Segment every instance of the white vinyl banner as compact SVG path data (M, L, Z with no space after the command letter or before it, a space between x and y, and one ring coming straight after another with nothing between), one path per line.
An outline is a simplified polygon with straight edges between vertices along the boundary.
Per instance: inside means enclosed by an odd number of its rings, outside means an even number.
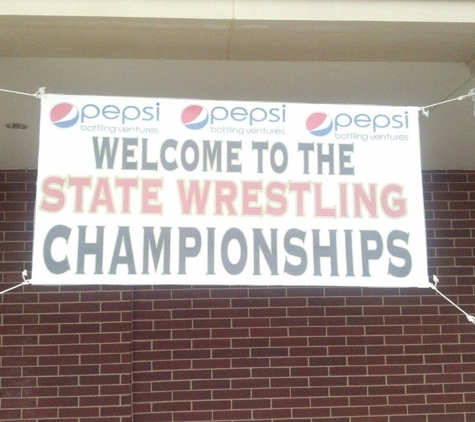
M38 284L157 284L419 287L431 287L428 280L420 157L418 109L410 107L363 106L139 98L43 95L42 104L32 281Z

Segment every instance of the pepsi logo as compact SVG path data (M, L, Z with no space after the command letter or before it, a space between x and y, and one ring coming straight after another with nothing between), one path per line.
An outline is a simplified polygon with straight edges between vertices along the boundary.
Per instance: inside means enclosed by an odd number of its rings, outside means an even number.
M60 103L53 107L50 113L50 119L52 123L56 126L60 128L69 128L73 126L78 122L79 118L79 113L77 107L69 103Z
M312 135L317 136L324 136L328 134L332 131L333 127L333 122L331 117L325 113L318 112L312 114L307 118L306 125L307 129Z
M182 123L188 128L193 130L197 130L201 129L207 125L209 118L207 110L201 106L197 105L192 105L187 107L182 111L181 118Z

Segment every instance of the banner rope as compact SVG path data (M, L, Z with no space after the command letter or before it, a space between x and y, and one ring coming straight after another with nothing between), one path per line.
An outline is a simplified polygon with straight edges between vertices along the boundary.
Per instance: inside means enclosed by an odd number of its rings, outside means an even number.
M456 101L460 101L467 98L471 98L474 103L474 110L473 114L475 118L475 88L469 91L468 94L464 95L451 99L421 107L419 109L425 117L429 117L430 109L437 107L437 106L445 104ZM43 94L45 94L46 88L41 86L34 94L17 91L4 89L0 88L0 92L4 92L9 93L21 95L30 96L40 99Z
M436 291L436 292L450 303L465 315L468 321L474 324L475 324L475 316L470 315L452 301L437 289L437 285L439 282L439 278L438 280L437 276L433 275L433 284L431 284L431 288Z
M17 94L21 95L30 96L40 99L43 94L45 94L46 87L41 87L39 88L38 88L37 92L33 94L29 93L22 92L18 91L9 90L0 88L0 91L3 92Z
M432 104L424 107L421 107L420 110L425 117L429 117L429 115L430 109L435 107L441 105L455 101L460 101L467 98L471 98L474 103L474 112L473 114L475 118L475 88L469 91L468 94L460 96L459 97L447 100L437 103Z
M23 282L17 285L0 292L0 295L2 295L5 293L18 288L24 285L30 284L31 279L26 279L27 274L27 270L25 270L22 272Z

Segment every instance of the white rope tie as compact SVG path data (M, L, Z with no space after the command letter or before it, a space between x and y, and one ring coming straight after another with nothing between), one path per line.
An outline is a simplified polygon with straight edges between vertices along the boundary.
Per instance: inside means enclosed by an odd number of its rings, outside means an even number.
M435 284L431 284L431 288L433 289L450 303L454 306L466 316L468 321L474 324L475 324L475 316L473 316L469 314L462 309L451 300L448 298L437 289L437 284L439 283L439 279L434 274L433 279L433 283Z
M38 88L37 92L33 94L29 93L4 89L0 89L1 92L11 93L13 94L17 94L21 95L30 96L40 99L43 94L45 94L45 87L41 87L39 88Z
M25 270L22 272L23 282L17 285L0 292L0 295L2 295L5 293L18 288L24 285L30 284L30 281L32 280L26 279L27 274L27 270Z
M447 100L437 103L432 104L424 107L421 107L420 110L425 117L429 117L429 115L430 109L435 107L441 105L455 101L460 101L467 98L471 98L474 103L474 118L475 116L475 89L471 89L468 93L468 94L460 96L459 97Z

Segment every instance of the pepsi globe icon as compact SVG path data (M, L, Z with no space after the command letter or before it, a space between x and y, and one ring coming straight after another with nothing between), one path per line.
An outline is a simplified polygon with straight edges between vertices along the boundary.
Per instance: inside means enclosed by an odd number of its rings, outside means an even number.
M79 112L76 106L69 103L61 103L56 105L51 109L50 114L50 119L53 124L59 128L69 128L73 126L78 122L79 118Z
M328 135L332 131L333 127L333 121L331 117L325 113L321 112L317 112L312 114L307 118L306 125L307 130L313 135L319 137Z
M185 127L189 128L187 129L198 130L204 128L208 122L209 118L207 110L201 106L197 105L192 105L185 108L182 112L181 116L181 120Z

